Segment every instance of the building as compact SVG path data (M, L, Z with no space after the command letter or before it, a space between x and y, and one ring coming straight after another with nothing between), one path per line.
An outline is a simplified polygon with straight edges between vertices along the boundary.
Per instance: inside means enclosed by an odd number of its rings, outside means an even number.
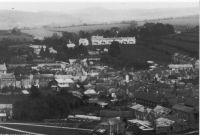
M68 43L66 46L69 48L74 48L76 45L73 43Z
M16 86L16 82L15 75L11 73L7 74L0 74L0 87L1 89L5 87L15 87Z
M92 135L94 135L98 134L100 130L103 131L104 131L105 135L115 135L124 134L125 132L125 123L123 122L118 118L108 118L110 119L106 119L101 122L95 129Z
M7 68L5 64L4 62L4 64L0 64L0 73L6 74L7 72Z
M32 85L33 75L24 75L16 77L16 87L21 88L26 88L24 89L31 88Z
M72 79L68 78L57 78L55 79L50 82L49 83L51 88L57 91L59 91L61 89L68 88L73 86L74 82Z
M163 117L168 115L171 111L171 109L158 105L153 109L153 112L156 118L157 117Z
M159 134L168 134L172 132L172 127L175 122L176 121L171 120L167 118L159 117L161 118L159 118L155 120L156 122L156 133Z
M135 101L138 105L139 104L152 108L153 108L160 104L161 104L161 97L160 99L159 95L154 94L145 92L139 92L135 93Z
M46 48L46 45L34 45L30 44L32 45L28 46L32 48L34 53L37 55L39 55L42 48L43 48L45 52Z
M50 84L48 83L54 79L54 75L52 74L40 74L36 75L33 75L33 79L32 84L39 87L46 87Z
M0 121L7 121L8 119L12 119L13 113L12 109L13 111L13 105L11 104L0 104Z
M92 36L91 39L92 45L111 45L112 42L115 41L119 42L121 44L129 44L131 45L136 44L136 38L134 37L119 37L109 38L105 38L102 36Z
M174 53L174 55L172 57L173 62L179 64L194 64L196 60L194 59L196 58L189 57L189 56L177 53Z
M57 51L52 47L49 48L49 53L53 54L57 54Z
M84 38L80 38L79 41L79 45L88 46L89 44L89 43L88 39Z
M173 112L176 116L177 119L182 119L188 121L189 123L193 123L195 120L195 113L194 108L180 104L175 104L172 108Z
M186 69L193 69L193 65L191 64L170 64L167 66L171 69L183 70Z
M194 64L195 69L199 69L199 60L196 60L195 65Z
M137 119L143 120L147 120L147 117L152 110L153 109L147 108L149 107L145 107L142 105L138 104L134 104L134 105L130 107L130 108L134 114Z

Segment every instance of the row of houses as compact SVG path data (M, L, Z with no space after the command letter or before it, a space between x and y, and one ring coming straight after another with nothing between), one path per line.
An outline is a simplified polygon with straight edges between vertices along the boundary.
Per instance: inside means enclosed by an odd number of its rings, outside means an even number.
M50 82L54 80L55 81L56 81L57 86L62 87L69 87L69 84L74 83L74 79L73 76L65 75L60 75L46 74L28 75L23 75L15 77L15 75L11 73L7 73L9 74L0 74L0 89L2 89L6 87L27 88L31 88L32 84L33 85L40 87L48 87Z
M119 37L109 38L105 38L102 36L92 36L91 39L92 45L111 45L112 42L115 41L119 42L121 44L129 44L133 45L136 44L136 38L134 37Z

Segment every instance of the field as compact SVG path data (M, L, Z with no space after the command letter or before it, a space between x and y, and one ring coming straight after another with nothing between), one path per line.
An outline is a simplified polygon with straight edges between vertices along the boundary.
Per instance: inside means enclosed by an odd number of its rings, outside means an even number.
M0 31L0 41L5 38L6 38L10 39L14 41L29 42L33 40L33 37L29 35L24 33L18 34L13 34L8 31Z
M24 33L26 33L34 36L35 37L40 37L42 38L47 37L51 37L54 33L58 33L56 34L61 35L61 32L52 31L44 28L37 28L33 29L28 29L20 30Z
M101 29L105 30L109 29L113 27L117 27L122 29L124 28L128 28L126 27L130 26L130 24L122 23L116 23L111 24L96 24L92 25L80 26L71 26L67 27L55 28L51 28L48 30L55 31L65 31L77 33L82 30L83 31L95 31L93 30Z
M61 32L65 32L64 31L77 33L82 30L83 31L93 31L99 29L105 29L103 30L109 29L113 27L126 28L130 25L129 24L125 24L121 23L123 24L100 24L84 26L73 26L52 28L42 28L28 29L20 30L24 33L26 33L32 35L36 37L49 37L53 35L54 33L58 33L56 34L61 35Z

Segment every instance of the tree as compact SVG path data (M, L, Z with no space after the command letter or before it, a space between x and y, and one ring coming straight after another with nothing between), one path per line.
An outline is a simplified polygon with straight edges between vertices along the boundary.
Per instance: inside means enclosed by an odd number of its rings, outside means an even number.
M50 55L49 48L47 47L44 52L44 57L48 57L46 58L50 57Z
M37 98L37 97L41 96L41 94L39 90L36 86L32 85L31 89L30 90L30 97L33 98Z
M110 46L108 52L110 56L115 57L119 56L120 55L120 51L119 42L115 41L113 41Z
M45 55L45 52L43 46L40 51L40 54L38 54L42 57L46 56Z
M21 34L21 33L20 29L19 29L15 27L16 28L13 28L11 32L13 34L17 34L15 35L20 34Z

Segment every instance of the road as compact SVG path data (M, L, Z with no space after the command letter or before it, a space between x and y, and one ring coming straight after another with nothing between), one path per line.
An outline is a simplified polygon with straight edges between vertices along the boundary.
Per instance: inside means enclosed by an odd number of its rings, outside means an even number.
M90 129L76 128L68 127L52 126L48 125L44 125L32 123L0 123L0 134L5 134L5 133L9 134L13 134L13 133L17 134L21 134L38 135L58 135L56 134L63 135L85 135L93 131Z

